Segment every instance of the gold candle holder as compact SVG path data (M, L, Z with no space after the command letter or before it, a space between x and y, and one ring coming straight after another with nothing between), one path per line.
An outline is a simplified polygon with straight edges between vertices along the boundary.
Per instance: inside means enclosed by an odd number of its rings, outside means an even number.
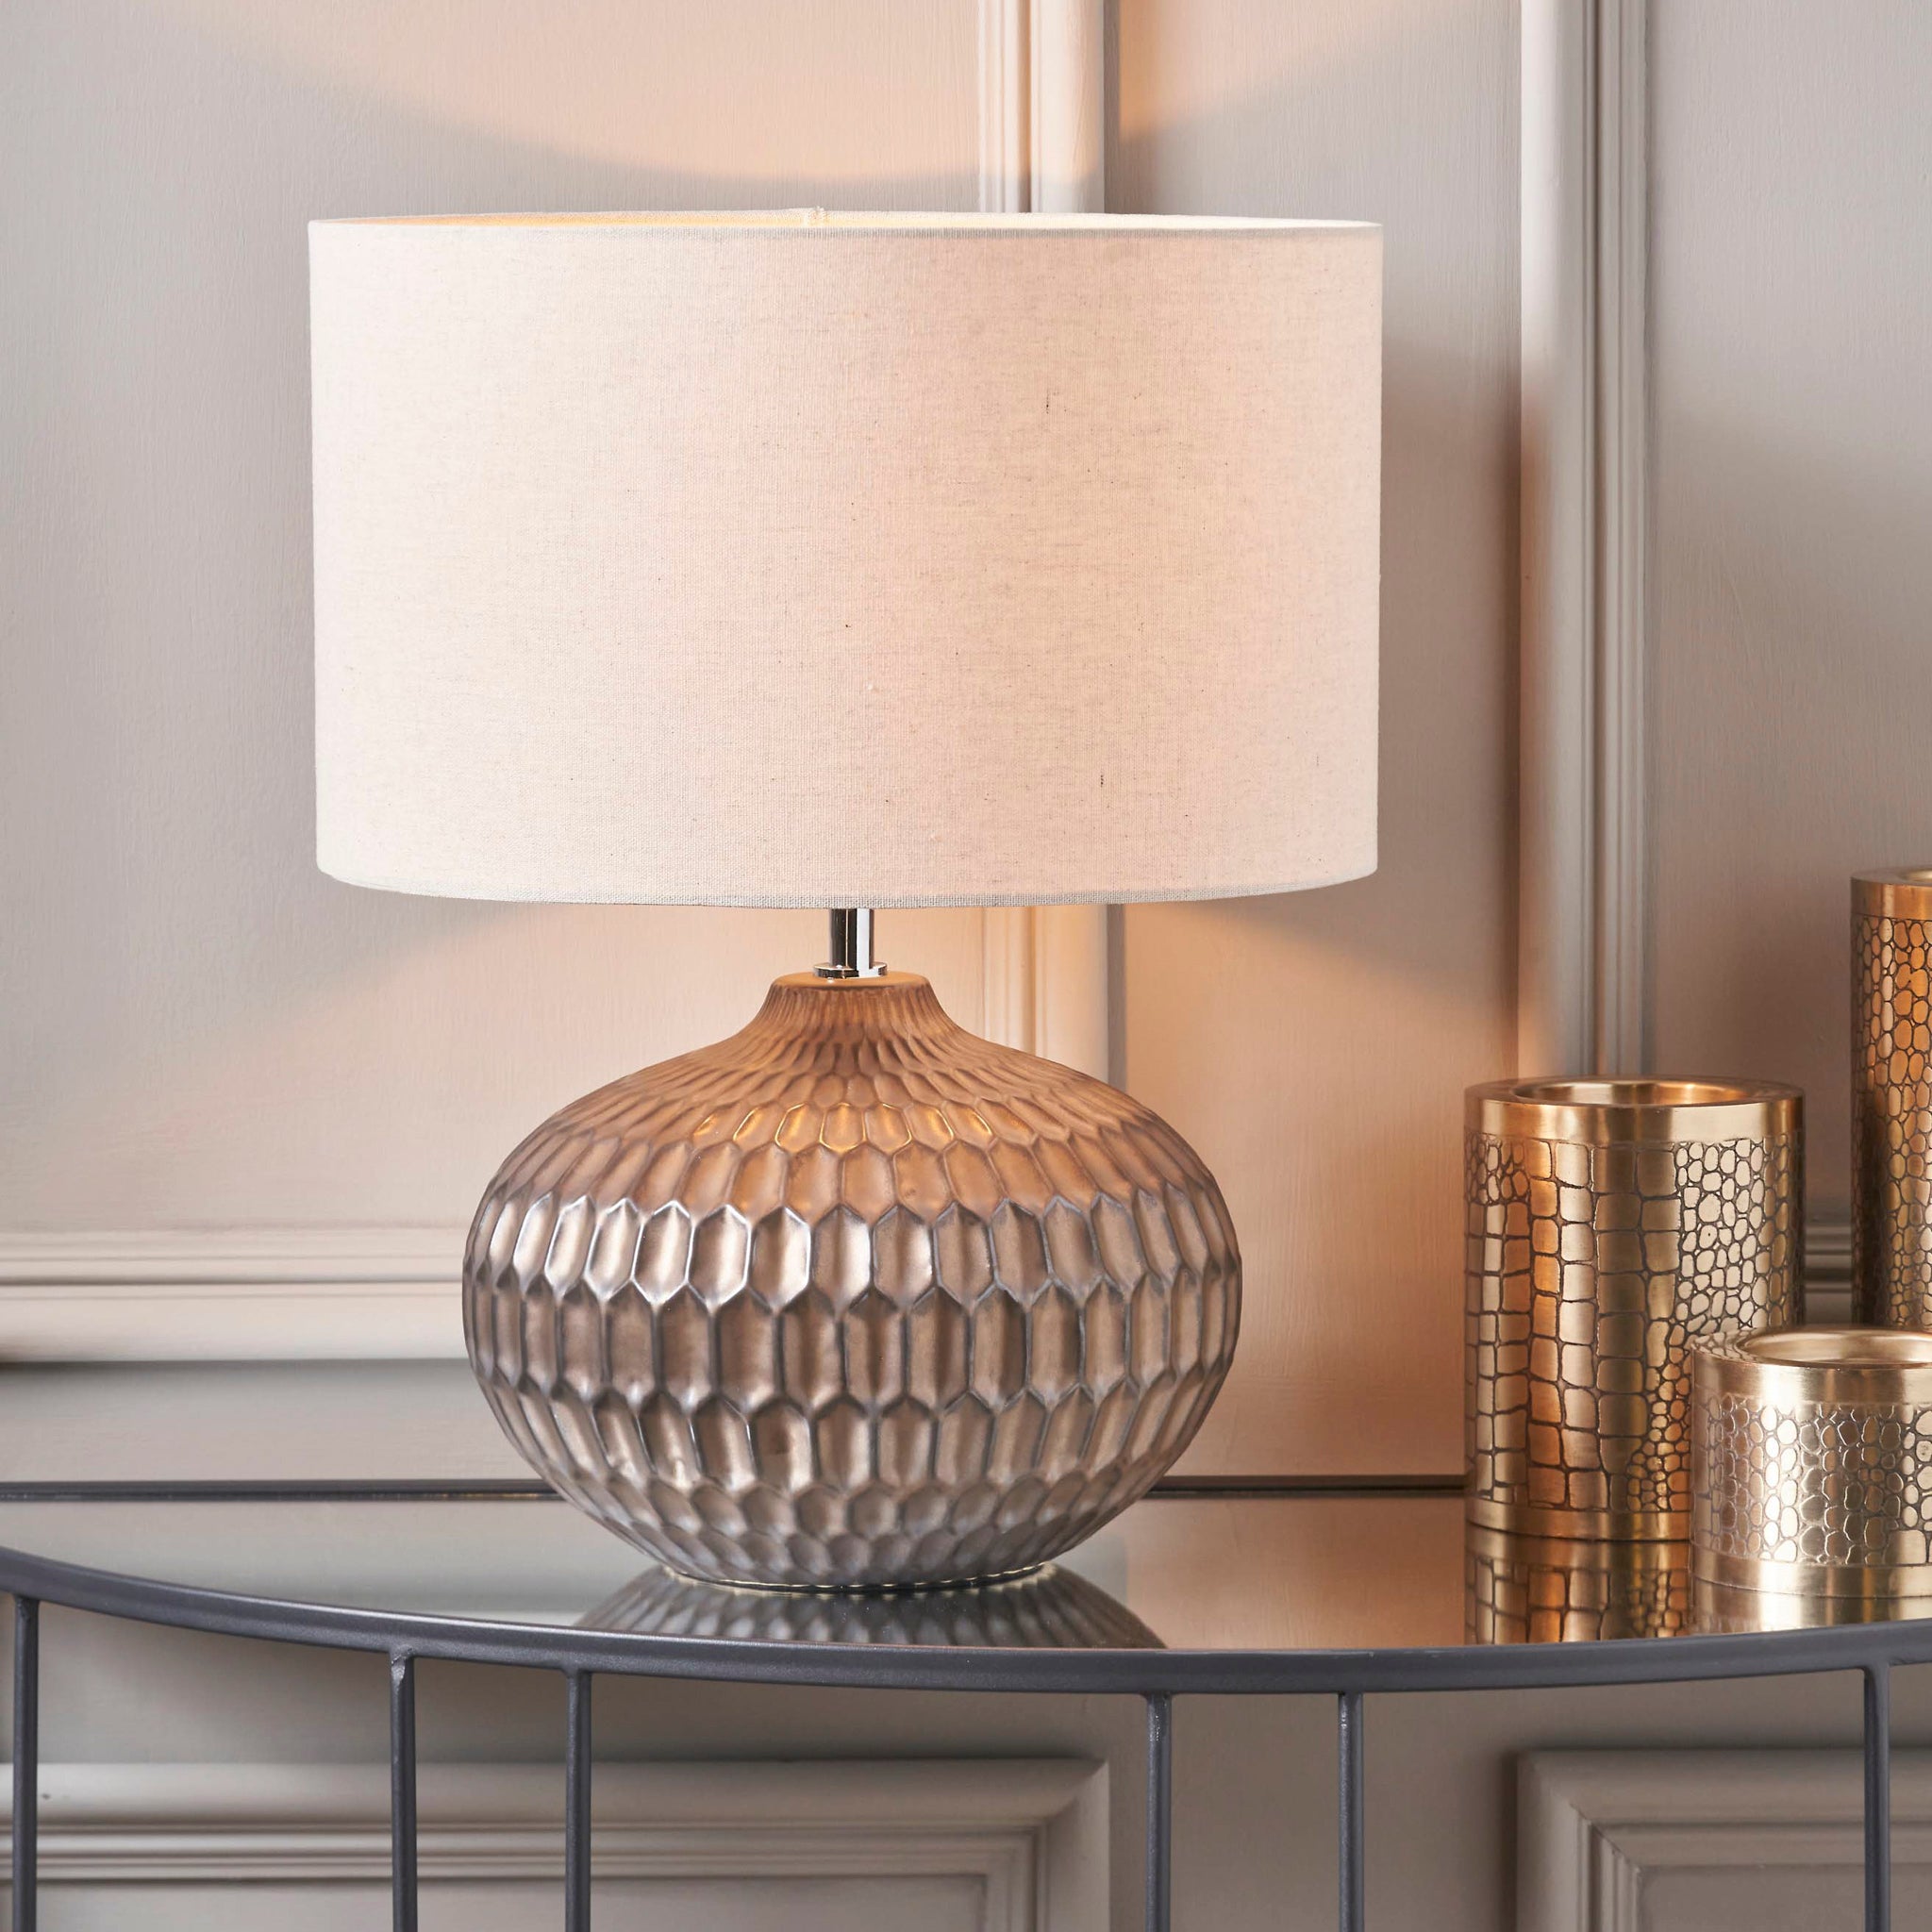
M1902 1327L1932 1327L1932 868L1857 874L1852 881L1853 958L1853 1289L1857 1320Z
M1690 1347L1699 1341L1802 1320L1802 1098L1795 1089L1770 1083L1646 1080L1510 1081L1470 1089L1467 1103L1467 1302L1466 1410L1470 1519L1491 1528L1566 1538L1665 1539L1688 1535L1690 1524Z
M1888 1600L1932 1597L1932 1335L1873 1327L1821 1327L1734 1338L1699 1348L1693 1366L1692 1441L1693 1484L1692 1562L1698 1579L1729 1589L1838 1600L1851 1616L1882 1615Z
M1530 1537L1487 1529L1472 1522L1465 1529L1466 1636L1471 1644L1565 1642L1684 1635L1695 1628L1688 1546L1680 1541L1617 1542Z

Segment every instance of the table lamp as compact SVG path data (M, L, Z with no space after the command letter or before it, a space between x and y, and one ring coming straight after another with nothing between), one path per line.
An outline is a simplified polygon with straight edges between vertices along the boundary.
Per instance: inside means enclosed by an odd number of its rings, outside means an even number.
M1160 1118L1102 1081L962 1031L919 976L877 960L873 908L1157 900L1274 892L1361 876L1374 865L1381 239L1374 226L1275 221L797 212L319 222L311 228L318 862L338 878L395 891L490 898L830 908L829 959L778 980L752 1023L730 1039L616 1081L538 1126L489 1183L466 1244L463 1313L469 1357L504 1429L558 1491L675 1572L733 1585L904 1589L1020 1574L1068 1547L1148 1490L1195 1435L1236 1346L1241 1271L1235 1230L1209 1170Z

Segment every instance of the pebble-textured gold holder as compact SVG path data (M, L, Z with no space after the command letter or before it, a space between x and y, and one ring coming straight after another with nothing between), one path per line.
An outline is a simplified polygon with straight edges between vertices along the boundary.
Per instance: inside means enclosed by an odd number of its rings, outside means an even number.
M1855 1313L1859 1321L1906 1327L1932 1327L1932 867L1858 874L1852 881L1853 956L1853 1275Z
M1932 1595L1932 1335L1881 1328L1823 1327L1729 1340L1699 1348L1692 1372L1693 1566L1698 1577L1721 1586L1858 1601Z
M1794 1089L1769 1083L1643 1080L1555 1080L1477 1086L1467 1095L1467 1423L1469 1517L1490 1527L1556 1537L1650 1539L1686 1536L1690 1523L1689 1352L1694 1341L1802 1320L1802 1098Z
M1488 1529L1472 1522L1465 1528L1466 1633L1469 1642L1490 1644L1580 1641L1683 1635L1694 1628L1688 1546L1678 1541L1621 1542L1529 1537Z

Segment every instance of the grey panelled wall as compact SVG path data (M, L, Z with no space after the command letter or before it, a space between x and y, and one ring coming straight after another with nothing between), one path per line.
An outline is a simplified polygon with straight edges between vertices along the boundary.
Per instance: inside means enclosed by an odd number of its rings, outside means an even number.
M727 10L623 0L31 0L0 9L0 171L9 269L0 279L7 709L0 770L0 881L13 927L0 1021L0 1242L31 1230L311 1229L447 1227L452 1296L462 1229L494 1164L537 1119L605 1079L741 1025L774 976L819 958L824 925L812 914L521 907L410 898L342 887L314 869L306 223L331 214L823 203L971 208L978 196L977 35L972 1L749 0ZM887 956L916 958L962 1022L977 1021L981 997L979 916L966 911L894 918Z
M1932 294L1924 199L1932 169L1932 13L1878 0L1815 8L1801 0L1704 0L1652 7L1653 147L1652 332L1655 623L1652 704L1653 1060L1787 1079L1807 1088L1812 1219L1841 1221L1849 1200L1849 874L1932 862L1932 359L1925 354L1925 312Z
M722 11L657 1L31 0L0 17L0 180L15 272L0 287L0 365L7 367L8 751L0 760L0 874L21 934L0 1009L0 1284L26 1279L54 1252L61 1281L192 1278L204 1233L224 1268L329 1283L348 1244L373 1244L372 1271L420 1269L447 1233L452 1299L461 1226L500 1156L556 1105L635 1066L737 1028L774 974L818 957L811 915L523 907L420 900L340 887L312 869L304 222L337 212L811 203L970 208L980 198L982 42L994 0L763 0ZM1116 1028L1126 1077L1223 1175L1255 1282L1236 1374L1190 1464L1194 1471L1452 1468L1459 1453L1456 1117L1463 1083L1506 1070L1510 1020L1509 544L1515 30L1502 0L1123 5L1108 21L1111 206L1364 216L1389 225L1382 875L1315 895L1126 915ZM891 915L884 955L924 971L963 1024L997 1004L977 914Z
M728 36L682 8L491 6L242 6L239 0L84 0L7 11L4 187L18 272L4 284L9 740L0 769L0 873L19 934L0 1018L0 1246L42 1234L455 1227L501 1151L545 1108L616 1071L735 1025L772 976L818 946L808 916L434 905L337 888L309 870L302 221L325 209L804 200L970 205L978 197L977 11L964 0L911 8L849 0L741 15ZM1511 1038L1514 13L1490 3L1265 8L1224 0L1124 0L1109 22L1109 201L1118 208L1339 211L1385 221L1389 255L1382 873L1365 884L1250 905L1133 909L1123 920L1117 1032L1126 1081L1198 1142L1225 1183L1255 1282L1241 1360L1191 1468L1453 1467L1457 1451L1455 1098L1466 1080L1507 1070ZM1931 502L1911 208L1929 138L1910 108L1932 61L1924 22L1886 4L1813 13L1715 3L1653 19L1654 633L1652 1046L1658 1063L1793 1077L1811 1092L1813 1217L1843 1210L1845 874L1932 848L1932 798L1912 774L1932 696L1917 615L1932 587L1917 531ZM889 952L925 967L962 1020L980 1015L984 952L973 914L894 919Z

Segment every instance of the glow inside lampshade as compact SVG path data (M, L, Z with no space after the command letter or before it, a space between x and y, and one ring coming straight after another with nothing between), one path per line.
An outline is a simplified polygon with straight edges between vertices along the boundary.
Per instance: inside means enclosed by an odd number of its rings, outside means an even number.
M1323 884L1373 870L1375 849L1381 234L1372 226L1264 221L802 214L323 222L311 227L319 862L340 877L397 890L509 899L880 907L1225 896Z

